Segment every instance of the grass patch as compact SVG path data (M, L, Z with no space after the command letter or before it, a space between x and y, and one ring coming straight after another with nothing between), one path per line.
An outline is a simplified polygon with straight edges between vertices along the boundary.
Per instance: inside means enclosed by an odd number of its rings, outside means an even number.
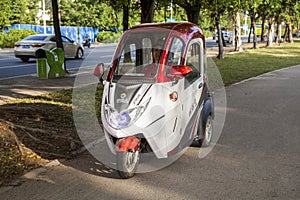
M230 54L226 54L225 59L221 60L215 59L214 60L219 69L225 85L229 85L254 76L260 75L264 73L283 68L300 64L300 42L296 40L293 44L285 43L278 46L256 49L248 49L241 53Z

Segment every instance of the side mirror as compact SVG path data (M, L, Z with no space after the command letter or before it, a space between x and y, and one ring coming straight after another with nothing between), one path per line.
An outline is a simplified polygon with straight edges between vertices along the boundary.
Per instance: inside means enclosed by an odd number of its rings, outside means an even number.
M193 71L192 68L188 67L190 66L179 65L175 65L177 66L172 66L169 74L174 77L178 77L179 75L179 77L188 75L190 73Z
M99 63L95 68L93 73L97 78L98 76L98 78L101 82L103 79L103 77L105 69L104 63Z

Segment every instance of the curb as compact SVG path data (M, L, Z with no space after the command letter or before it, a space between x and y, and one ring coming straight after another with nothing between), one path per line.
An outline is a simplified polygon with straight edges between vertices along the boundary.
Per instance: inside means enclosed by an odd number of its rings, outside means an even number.
M257 76L251 77L247 79L242 80L236 83L231 84L225 87L226 88L228 88L232 86L243 84L246 82L253 80L258 79L267 75L270 74L278 72L292 68L299 67L300 65L299 63L299 65L295 65L283 68L282 68L275 70L264 73Z
M0 194L4 193L17 186L19 186L23 183L28 179L33 179L37 177L39 175L45 172L52 167L58 166L62 164L63 164L63 162L67 160L63 159L59 159L61 160L56 159L48 163L43 167L41 167L34 169L19 177L15 180L7 184L9 185L0 187ZM84 146L77 150L71 153L74 155L78 155L86 151L96 145L100 142L104 140L105 140L105 138L101 138Z
M63 160L63 159L59 161L60 160L56 159L48 163L43 167L37 168L33 170L32 170L18 178L12 182L7 185L9 186L6 186L0 187L0 194L4 193L4 192L8 191L16 186L18 186L25 182L28 179L33 179L42 173L46 172L49 168L60 165L60 164L66 160Z
M14 52L14 48L7 48L1 49L0 47L0 54L14 53L12 52Z

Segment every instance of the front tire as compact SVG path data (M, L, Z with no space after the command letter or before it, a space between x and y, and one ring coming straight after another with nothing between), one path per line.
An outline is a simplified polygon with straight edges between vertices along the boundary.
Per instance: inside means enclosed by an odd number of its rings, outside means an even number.
M117 171L120 177L124 179L127 179L133 177L135 174L137 169L139 158L139 151L127 151L123 152L117 152L117 163L116 161L117 167Z
M84 54L82 49L80 48L78 48L77 51L75 58L78 59L82 59Z
M213 129L213 119L211 115L209 115L206 120L204 130L203 137L200 141L199 139L200 144L202 147L206 147L210 145L212 139Z

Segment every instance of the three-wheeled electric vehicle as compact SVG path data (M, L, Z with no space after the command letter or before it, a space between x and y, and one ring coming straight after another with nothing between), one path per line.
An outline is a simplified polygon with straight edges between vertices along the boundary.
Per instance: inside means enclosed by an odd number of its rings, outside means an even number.
M104 86L102 99L101 116L106 139L111 152L116 154L116 165L119 175L123 178L131 178L136 172L141 154L149 152L153 153L157 159L163 159L179 152L190 145L194 140L203 146L209 146L212 136L212 124L214 115L213 98L208 88L206 70L205 39L201 29L192 23L185 22L183 23L166 23L144 24L138 25L126 31L123 35L116 49L111 66L103 82ZM94 73L102 79L103 73L103 65L98 65Z

